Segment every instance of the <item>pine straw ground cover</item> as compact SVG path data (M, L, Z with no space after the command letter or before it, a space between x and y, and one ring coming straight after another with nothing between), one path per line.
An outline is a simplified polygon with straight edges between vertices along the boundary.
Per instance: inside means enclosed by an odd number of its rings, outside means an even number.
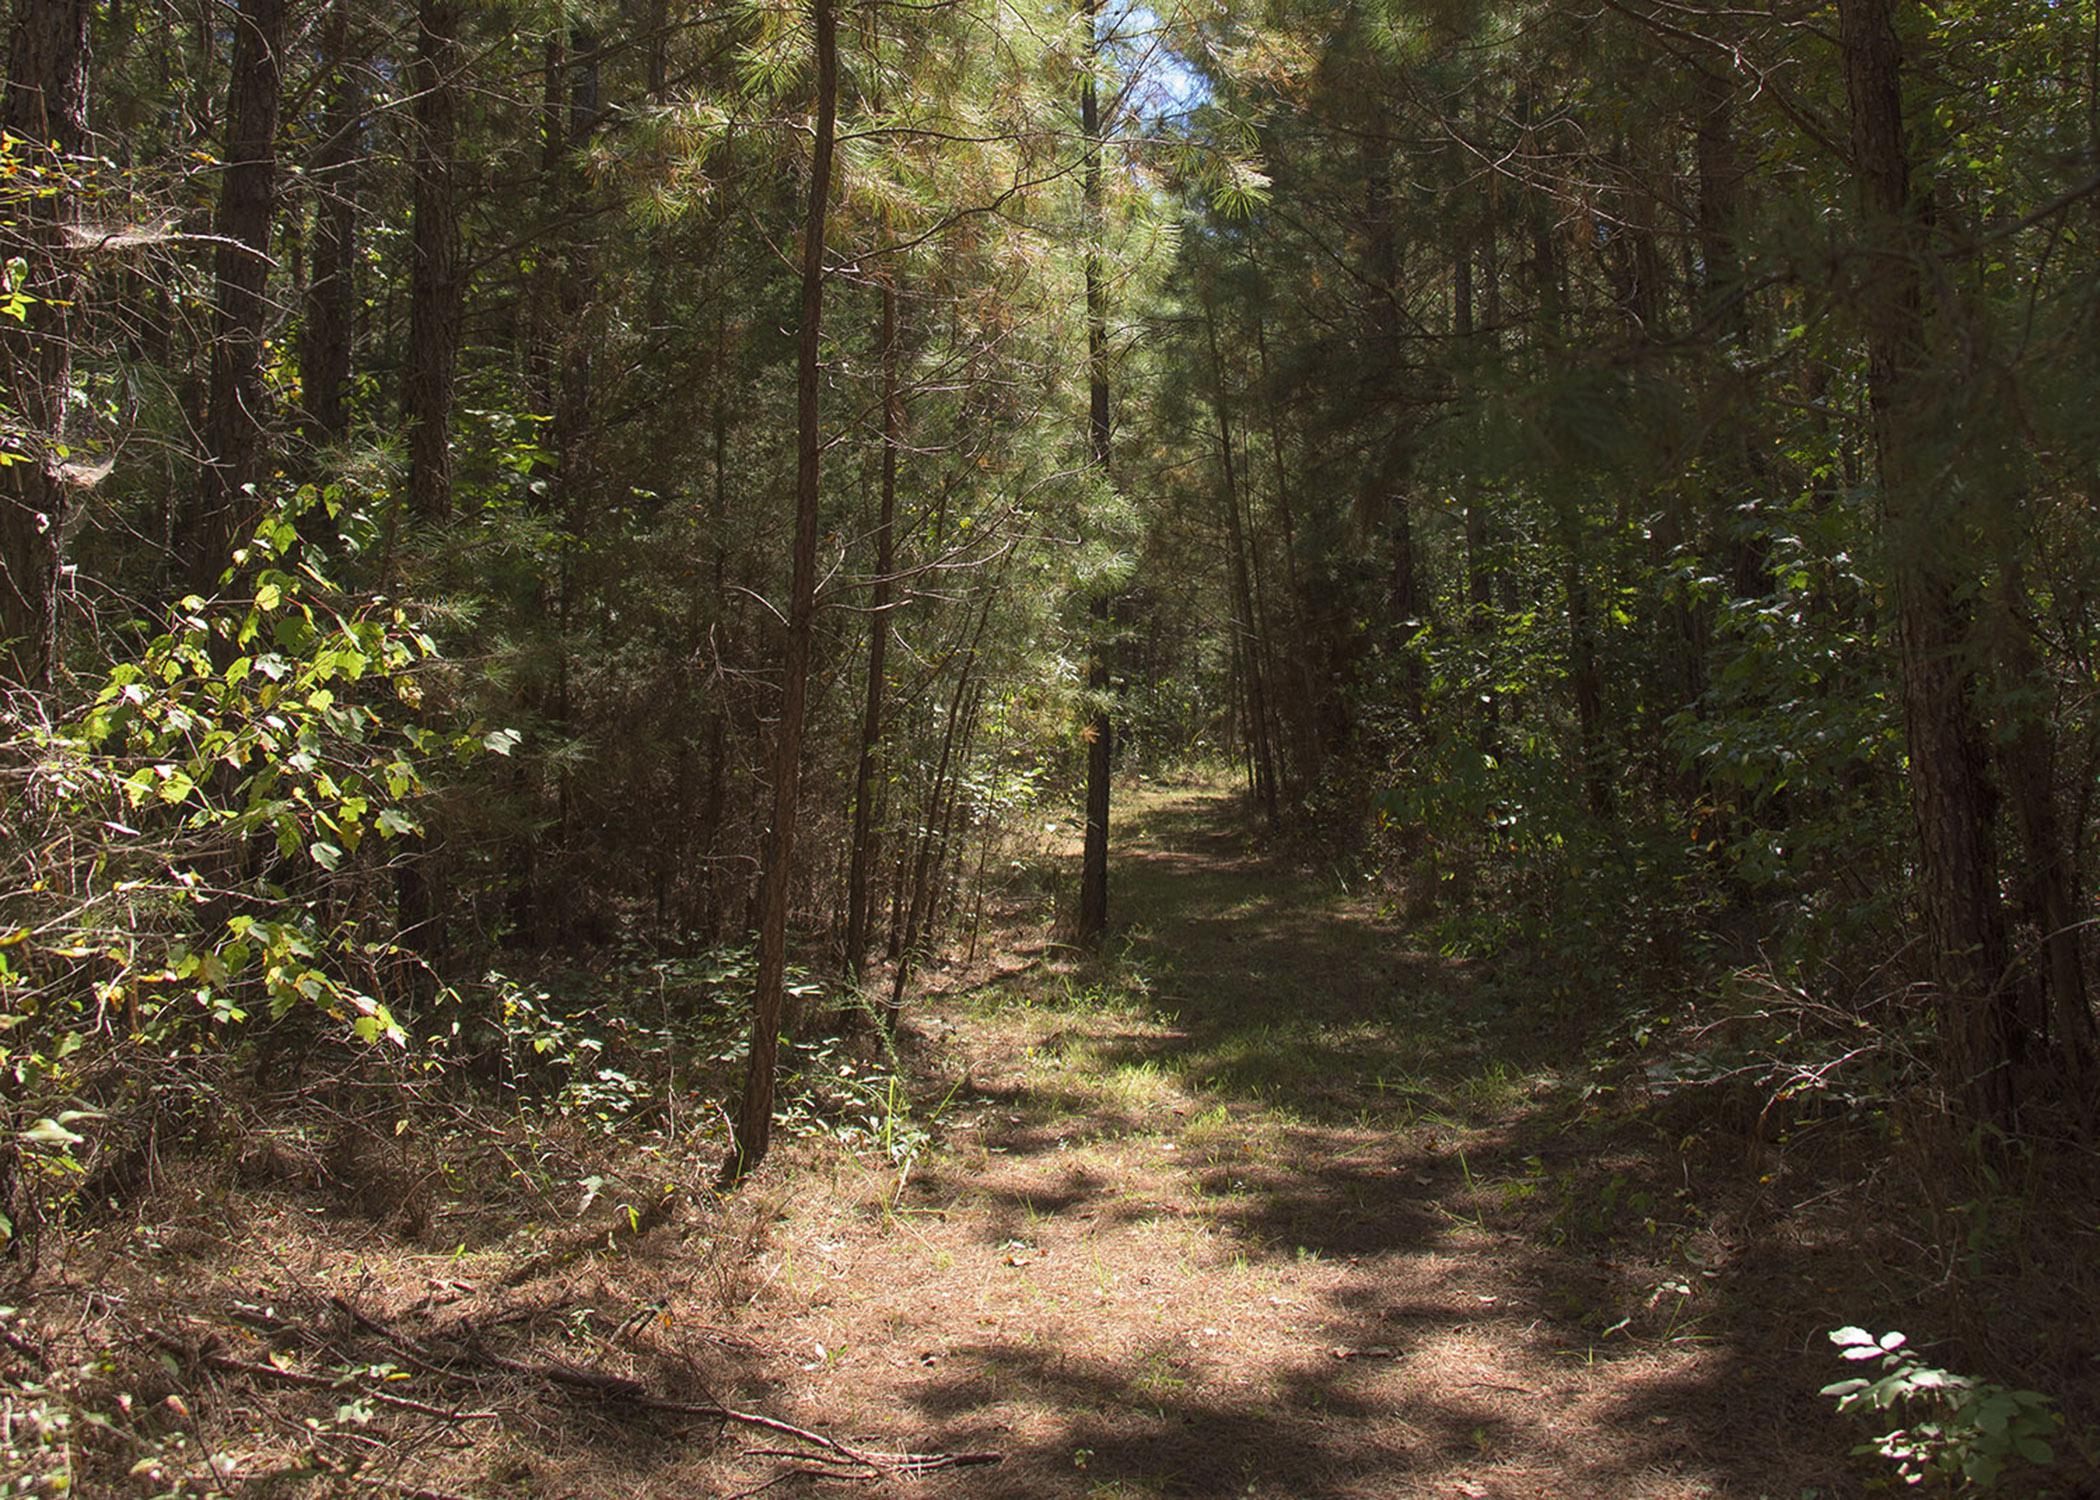
M805 1137L727 1201L709 1192L721 1130L698 1105L614 1140L579 1123L464 1116L391 1132L387 1108L342 1102L236 1150L171 1156L128 1210L58 1239L4 1321L8 1448L24 1471L71 1465L77 1493L600 1497L856 1492L934 1496L1599 1497L1836 1497L1861 1491L1846 1450L1864 1434L1816 1394L1840 1373L1824 1330L1876 1319L1962 1336L1981 1373L2015 1377L2027 1359L2071 1381L2090 1347L2090 1286L2054 1262L2054 1318L1960 1326L1948 1286L1918 1295L1933 1254L1876 1212L1840 1149L1755 1149L1743 1123L1616 1106L1513 982L1413 951L1377 903L1258 849L1222 795L1182 791L1132 799L1116 878L1130 926L1116 954L1083 964L1014 918L994 961L917 1007L904 1037L914 1108L870 1116L857 1138ZM2074 1443L2064 1464L2007 1492L2079 1494ZM2075 1419L2091 1393L2057 1385Z

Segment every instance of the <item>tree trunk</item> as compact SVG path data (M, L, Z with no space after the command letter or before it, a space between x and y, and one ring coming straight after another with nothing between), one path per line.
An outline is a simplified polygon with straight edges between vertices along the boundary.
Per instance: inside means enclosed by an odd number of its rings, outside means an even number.
M1576 718L1580 773L1586 804L1594 817L1607 820L1614 816L1612 782L1605 752L1603 682L1598 656L1594 605L1585 580L1577 542L1571 538L1563 575L1570 640L1569 672Z
M1364 179L1367 246L1365 275L1370 284L1365 312L1365 335L1370 354L1370 405L1374 411L1397 401L1402 370L1400 265L1393 185L1393 145L1375 130L1360 143L1359 160ZM1361 508L1363 525L1372 527L1381 513L1385 516L1390 553L1389 614L1393 647L1401 661L1403 706L1411 720L1419 723L1423 710L1423 676L1420 656L1412 644L1420 614L1420 595L1407 478L1413 461L1395 416L1383 443L1367 459Z
M1318 780L1322 761L1318 717L1321 689L1312 663L1316 644L1311 625L1316 613L1309 600L1299 565L1296 521L1288 479L1288 462L1281 405L1272 376L1263 321L1258 314L1253 322L1259 372L1266 407L1276 517L1279 524L1290 606L1290 628L1286 654L1295 672L1296 712L1279 716L1288 720L1286 738L1295 747L1296 785L1308 786Z
M1270 740L1268 702L1241 512L1225 373L1217 341L1215 312L1207 298L1202 309L1213 377L1213 400L1221 447L1223 495L1232 565L1235 634L1243 647L1256 795L1271 826L1279 816L1274 761Z
M701 817L700 844L707 862L703 924L711 940L721 937L724 911L721 842L727 794L727 742L726 679L719 669L723 643L718 633L711 646L717 667L707 722L707 781ZM712 481L710 494L711 564L711 607L720 623L726 596L728 485L728 344L726 316L718 311L716 381L711 401Z
M62 239L75 210L70 194L60 191L48 197L29 195L18 211L26 271L21 290L35 300L24 322L0 330L0 374L21 429L22 450L0 468L0 675L33 688L49 686L59 658L58 605L62 543L70 495L62 466L77 280ZM90 0L24 0L16 6L0 125L24 142L19 148L23 164L52 171L60 184L71 170L65 159L85 149L89 58Z
M769 1149L786 960L786 936L796 818L799 810L800 763L815 615L821 454L819 365L826 229L832 175L838 78L834 0L810 0L815 28L817 71L815 137L804 230L801 271L801 321L798 344L798 440L795 533L783 677L783 701L775 747L773 820L766 842L760 920L759 965L754 998L751 1043L733 1153L725 1167L725 1178L736 1180L760 1165Z
M917 849L912 861L908 907L885 1020L887 1029L895 1034L915 959L932 932L931 887L937 861L936 848L945 838L944 827L952 809L961 764L956 750L961 735L975 711L977 683L974 677L978 648L994 599L988 596L969 650L962 662L946 716L940 755L929 787Z
M550 493L560 524L553 613L555 685L547 713L549 730L562 739L576 733L574 622L581 593L576 575L599 509L590 502L597 471L593 451L596 435L593 419L597 333L590 320L598 293L596 245L583 233L591 209L580 161L600 120L600 42L594 31L580 25L571 32L564 78L566 124L551 162L551 199L559 216L577 227L558 238L556 298L558 358L550 437L553 459ZM565 754L555 767L556 819L552 834L558 851L568 852L576 843L577 760ZM542 892L546 925L559 934L571 929L580 911L575 889L565 881Z
M1718 336L1724 352L1712 401L1714 414L1710 444L1724 482L1715 488L1720 496L1769 493L1769 468L1750 418L1757 405L1744 372L1751 359L1751 303L1744 293L1741 249L1744 185L1750 170L1736 135L1734 81L1716 72L1700 70L1695 75L1699 112L1694 141L1698 182L1697 233L1704 273L1701 291L1708 336ZM1728 509L1718 518L1723 528L1722 549L1736 597L1763 598L1772 592L1769 539Z
M1107 639L1112 611L1110 598L1104 593L1092 601L1087 684L1093 704L1087 731L1087 773L1084 840L1076 937L1081 944L1093 943L1105 932L1108 921L1108 841L1111 810L1112 722L1107 700L1111 684ZM1085 156L1082 184L1085 245L1084 274L1088 346L1090 459L1105 481L1111 468L1111 427L1106 302L1100 259L1103 214L1099 108L1095 78L1090 66L1082 81L1081 108ZM1098 0L1084 0L1089 64L1098 52Z
M2022 1041L2014 996L2007 985L2009 939L1998 887L1987 735L1973 699L1972 641L1958 552L1962 517L1949 488L1934 484L1913 457L1931 422L1926 311L1920 264L1926 248L1922 216L1912 191L1901 104L1901 57L1890 0L1841 0L1840 41L1850 111L1853 160L1866 230L1886 251L1863 282L1859 301L1868 350L1868 391L1896 606L1913 812L1919 837L1920 887L1939 999L1943 1062L1950 1084L1972 1115L2009 1129L2017 1122L2014 1071Z
M306 321L300 345L301 383L307 440L316 446L336 445L346 437L350 426L349 391L354 357L359 169L362 151L364 96L350 37L351 0L335 0L322 33L323 65L328 77L321 142L314 156L310 179L317 194Z
M227 155L216 219L215 295L204 436L206 451L196 516L186 539L188 585L200 594L213 591L234 550L259 518L259 503L247 490L261 478L267 399L262 370L262 348L267 316L268 253L277 197L276 140L282 92L282 55L292 0L242 0L233 21L234 43L228 100Z
M848 877L845 963L848 980L857 983L863 975L870 923L870 875L876 856L872 810L875 775L883 738L883 707L895 561L894 526L898 453L902 441L903 411L899 382L897 296L893 278L883 281L879 335L883 390L883 436L874 582L870 612L864 707L856 774Z
M409 349L403 404L410 462L408 500L411 513L425 521L442 520L452 511L450 428L464 296L456 181L458 78L462 65L458 0L418 0L416 43L412 74L414 86L412 262Z
M2044 689L2042 670L2026 613L2028 605L2020 567L2015 560L2006 564L1997 599L1998 645L2014 722L2012 734L1999 736L2000 753L2025 859L2025 886L2041 949L2041 978L2047 993L2050 1041L2076 1097L2089 1098L2095 1062L2095 1025L2086 982L2081 895L2075 863L2064 829L2057 788L2057 748L2049 713L2039 703L2019 700Z

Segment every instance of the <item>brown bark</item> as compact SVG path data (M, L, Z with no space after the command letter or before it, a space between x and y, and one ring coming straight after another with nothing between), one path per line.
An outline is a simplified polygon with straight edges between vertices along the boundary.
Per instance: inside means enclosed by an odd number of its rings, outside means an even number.
M1483 500L1481 483L1470 476L1463 485L1463 529L1466 633L1485 662L1493 603L1490 565L1492 518ZM1469 369L1476 357L1475 282L1475 250L1470 238L1458 248L1454 270L1453 335L1460 344L1460 359ZM1478 739L1483 751L1490 745L1500 710L1497 695L1491 691L1479 695Z
M58 606L62 543L70 497L63 471L77 278L62 246L64 229L75 211L70 191L24 201L17 233L27 273L22 290L35 300L24 323L0 330L0 371L21 432L9 435L10 462L0 467L0 676L35 688L49 685L59 658ZM86 144L90 5L87 0L26 0L16 5L4 99L0 101L0 125L23 143L17 149L26 163L63 177Z
M443 520L452 510L451 421L464 298L456 181L458 79L463 64L458 0L418 0L416 43L412 71L414 89L412 260L409 349L403 403L410 462L408 501L412 514L425 521Z
M1998 884L1987 737L1973 698L1970 621L1964 604L1957 532L1964 519L1913 459L1930 420L1929 341L1923 281L1924 222L1912 188L1902 112L1901 52L1893 21L1893 0L1843 0L1839 8L1841 49L1851 120L1851 142L1864 228L1881 251L1859 294L1867 345L1869 399L1896 604L1912 806L1919 839L1920 889L1939 1000L1942 1061L1953 1090L1973 1115L2009 1128L2015 1123L2017 1097L2012 1070L2022 1042L2015 1001L2007 983L2009 940Z
M261 352L267 320L268 253L277 197L277 130L282 97L282 57L293 0L242 0L233 21L234 43L227 109L227 156L214 228L220 240L214 259L215 293L204 436L206 452L194 522L187 532L185 565L190 588L202 593L213 591L234 550L259 519L260 504L247 488L261 480L268 411Z
M1423 674L1420 656L1412 644L1420 614L1420 592L1407 477L1413 460L1398 420L1394 419L1365 468L1361 513L1367 526L1384 515L1389 551L1388 617L1401 665L1401 690L1407 715L1419 722L1423 708ZM1370 405L1376 410L1398 402L1404 363L1401 344L1400 257L1393 186L1393 145L1380 134L1367 135L1359 155L1365 183L1367 242L1365 275L1369 282L1365 334L1370 353Z
M1295 748L1296 782L1300 787L1317 781L1321 766L1321 741L1318 729L1319 686L1313 666L1314 641L1310 625L1316 614L1308 598L1298 563L1296 522L1288 478L1288 464L1281 406L1270 367L1264 321L1257 315L1253 323L1259 375L1267 411L1274 500L1281 538L1290 609L1289 640L1284 654L1295 669L1296 702L1292 713L1279 710L1288 742Z
M1614 813L1612 782L1604 741L1605 720L1603 682L1599 661L1594 604L1585 581L1575 542L1571 538L1569 557L1562 570L1570 640L1569 674L1576 719L1579 768L1586 803L1593 817L1610 819Z
M1750 417L1756 405L1742 369L1752 352L1751 301L1744 295L1741 247L1744 188L1750 169L1736 134L1734 82L1721 74L1702 71L1696 75L1698 113L1693 140L1698 182L1697 233L1703 267L1702 315L1725 346L1712 393L1713 427L1710 444L1724 482L1716 490L1722 497L1769 491L1770 467ZM1764 597L1772 591L1769 539L1726 511L1719 519L1724 529L1723 550L1735 595L1744 598ZM1703 638L1707 622L1695 622L1694 638Z
M848 876L845 963L848 978L857 983L863 974L870 923L870 875L876 856L873 822L873 785L884 736L884 691L895 563L894 530L898 453L903 439L903 406L899 384L897 296L894 281L886 278L882 286L879 337L883 387L882 451L874 582L870 611L864 706L856 772Z
M1104 934L1108 921L1108 840L1111 811L1112 721L1107 702L1111 681L1108 654L1112 600L1104 593L1092 601L1087 683L1093 706L1087 729L1087 773L1084 838L1076 939L1089 944ZM1106 307L1099 248L1103 226L1099 104L1095 79L1090 68L1083 79L1081 104L1085 157L1082 182L1085 247L1084 276L1088 346L1090 458L1105 480L1111 465L1111 424ZM1085 0L1082 10L1087 22L1089 60L1097 51L1098 0Z
M723 674L716 670L707 723L707 780L702 810L699 842L706 861L706 892L703 915L704 928L712 939L721 936L724 909L721 843L727 794L727 717ZM711 601L719 620L725 595L728 555L726 542L728 505L728 339L725 315L718 312L716 335L717 360L715 389L712 394L712 479L709 520L714 540L711 550ZM718 636L712 644L718 663L724 643Z
M832 177L838 80L836 19L833 0L810 0L815 28L817 69L815 137L803 238L801 316L798 344L798 435L795 536L783 670L783 699L775 747L773 816L765 847L757 974L750 1049L733 1153L724 1170L729 1181L739 1179L762 1163L770 1143L786 960L786 935L796 819L799 811L800 765L815 617L821 450L819 369L826 229Z
M1259 640L1241 510L1225 372L1219 351L1214 309L1206 299L1203 310L1205 330L1212 368L1214 410L1219 432L1224 507L1231 553L1235 634L1241 645L1248 699L1249 743L1253 758L1255 793L1270 824L1276 823L1279 814L1273 751L1269 735L1268 695Z
M908 904L885 1020L887 1028L895 1033L915 959L931 928L931 884L937 862L936 850L952 808L960 760L956 746L975 710L977 649L993 602L988 596L970 647L961 665L951 697L945 722L941 750L927 794L925 813L911 867Z
M595 244L580 231L560 237L556 291L558 370L550 435L553 461L550 486L553 508L561 521L554 614L555 683L547 713L550 728L559 736L575 732L573 625L578 602L577 568L597 511L590 498L597 471L593 453L596 331L591 325L598 266ZM590 203L579 163L600 120L600 44L591 29L577 26L571 33L565 77L566 123L550 165L550 200L561 216L582 226L589 218ZM556 768L556 821L552 836L561 850L574 846L577 800L575 758L562 756ZM577 914L573 891L567 887L547 893L552 927L565 928Z
M328 78L321 142L312 161L310 180L318 196L312 240L312 275L307 287L305 324L300 344L301 384L307 440L320 447L342 441L351 426L348 399L354 356L359 168L361 164L364 102L358 59L351 52L351 0L335 0L322 31L322 62Z
M1999 656L2013 696L2013 733L2000 737L2000 757L2024 855L2026 898L2041 946L2041 978L2048 998L2048 1026L2054 1051L2079 1097L2089 1097L2095 1062L2095 1024L2086 981L2081 892L2058 798L2056 738L2049 714L2031 699L2046 688L2026 611L2028 605L2018 563L2009 563L1998 593Z

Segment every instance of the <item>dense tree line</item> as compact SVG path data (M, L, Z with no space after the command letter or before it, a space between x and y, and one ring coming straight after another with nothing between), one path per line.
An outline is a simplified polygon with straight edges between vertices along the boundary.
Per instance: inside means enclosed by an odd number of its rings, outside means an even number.
M1157 439L1196 460L1184 525L1221 560L1242 750L1255 792L1387 821L1460 945L1495 945L1511 924L1585 957L1583 986L1645 967L1716 974L1754 957L1914 1042L1967 1118L2048 1134L2091 1103L2092 648L2090 491L2095 115L2092 17L2047 4L1922 8L1871 0L1760 9L1606 4L1271 7L1219 17L1200 56L1214 107L1253 120L1273 193L1247 217L1192 227L1162 337L1173 341L1173 408Z
M10 1064L60 1097L82 1077L55 1049L115 1003L135 1036L211 1041L237 1012L334 1015L369 1035L419 1036L503 954L576 952L617 940L759 946L757 1042L740 1152L762 1156L788 954L896 1006L918 958L953 921L998 813L1079 760L1093 611L1118 571L1117 505L1098 480L1074 331L1105 326L1108 274L1146 250L1080 119L1097 67L1081 14L869 7L319 3L96 6L28 0L14 7L8 117L7 676L18 686L9 802L13 1004L46 1023Z
M1110 927L1109 787L1116 768L1222 747L1273 824L1319 827L1404 870L1451 946L1570 952L1570 995L1740 967L1841 1004L1937 1081L1956 1114L2010 1137L2051 1133L2093 1098L2094 580L2096 19L2050 0L1919 8L1900 4L1228 3L1179 9L779 3L14 0L4 113L7 277L0 618L10 696L5 973L23 1128L75 1097L111 1102L130 1042L220 1051L248 1013L421 1042L448 1005L491 1025L477 977L499 962L628 942L755 947L757 998L735 1169L764 1156L793 961L895 1013L1012 811L1038 797L1083 838L1069 933L1090 942Z

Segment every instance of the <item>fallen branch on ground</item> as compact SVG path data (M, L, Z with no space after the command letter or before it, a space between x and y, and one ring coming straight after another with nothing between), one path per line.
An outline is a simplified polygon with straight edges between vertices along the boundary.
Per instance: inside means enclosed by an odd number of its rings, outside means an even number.
M336 1308L401 1357L432 1373L463 1365L477 1365L615 1403L669 1415L710 1420L772 1433L815 1448L829 1461L865 1471L866 1476L912 1477L948 1470L999 1464L1005 1455L996 1452L904 1453L857 1448L810 1429L759 1413L740 1410L715 1401L687 1402L659 1396L638 1380L553 1359L521 1360L491 1349L477 1341L442 1350L405 1335L338 1297L331 1299Z
M321 1375L286 1369L273 1365L254 1363L208 1351L201 1356L205 1363L216 1369L303 1387L326 1390L345 1395L353 1395L395 1408L447 1421L462 1422L497 1420L499 1414L493 1411L457 1411Z

